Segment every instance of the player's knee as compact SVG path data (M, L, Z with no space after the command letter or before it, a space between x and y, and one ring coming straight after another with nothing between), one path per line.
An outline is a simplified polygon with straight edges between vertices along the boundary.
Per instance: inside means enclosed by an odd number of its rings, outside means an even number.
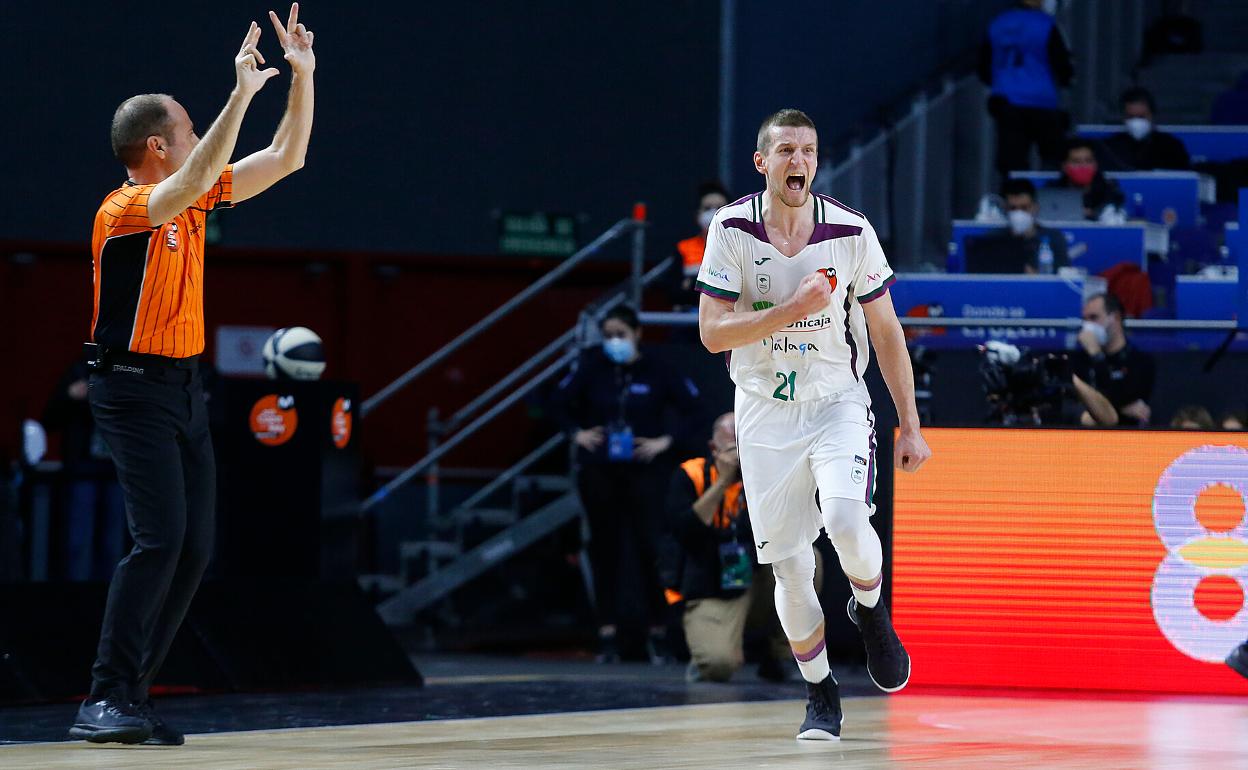
M813 548L776 562L771 565L777 588L777 593L789 593L794 594L803 593L806 586L813 586L815 570Z

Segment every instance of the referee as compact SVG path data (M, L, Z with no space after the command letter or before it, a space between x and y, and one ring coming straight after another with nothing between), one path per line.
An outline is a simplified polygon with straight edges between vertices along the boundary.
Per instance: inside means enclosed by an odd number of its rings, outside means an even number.
M69 736L90 741L181 745L185 737L153 713L148 694L211 557L215 504L215 467L197 359L204 347L203 280L205 219L208 212L251 198L303 166L313 115L313 34L298 22L298 4L293 4L285 26L271 10L269 15L293 74L287 109L270 146L229 166L242 119L256 93L279 71L260 68L266 61L256 48L262 29L253 21L234 60L237 82L223 110L201 140L184 108L167 95L138 95L123 102L114 115L110 136L115 156L126 166L128 181L107 196L96 215L93 229L94 305L91 343L87 344L90 408L114 461L125 498L133 549L118 565L110 586L89 696L80 708Z

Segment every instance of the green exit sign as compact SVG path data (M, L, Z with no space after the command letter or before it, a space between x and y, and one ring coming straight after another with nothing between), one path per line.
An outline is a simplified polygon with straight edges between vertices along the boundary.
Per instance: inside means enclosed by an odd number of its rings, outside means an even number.
M567 256L573 254L577 247L577 221L574 215L539 212L515 213L503 213L499 220L499 251L505 254L553 256Z

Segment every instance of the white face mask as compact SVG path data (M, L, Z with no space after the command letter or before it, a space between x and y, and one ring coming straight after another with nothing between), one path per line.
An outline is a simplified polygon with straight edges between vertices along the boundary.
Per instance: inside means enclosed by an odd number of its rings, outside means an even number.
M1084 321L1082 327L1082 331L1090 331L1096 339L1098 345L1103 346L1108 342L1108 330L1106 326L1089 321Z
M708 232L715 215L717 211L713 209L700 212L698 216L698 224L703 232Z
M625 364L632 360L635 353L635 348L634 344L631 340L624 338L610 338L604 340L602 344L604 352L609 359L617 364Z
M1142 140L1150 134L1152 130L1152 124L1150 120L1146 118L1135 117L1125 119L1124 123L1127 132L1137 141Z
M1032 213L1024 210L1010 210L1007 215L1008 220L1011 231L1014 235L1019 236L1025 235L1031 231L1035 223L1035 219Z

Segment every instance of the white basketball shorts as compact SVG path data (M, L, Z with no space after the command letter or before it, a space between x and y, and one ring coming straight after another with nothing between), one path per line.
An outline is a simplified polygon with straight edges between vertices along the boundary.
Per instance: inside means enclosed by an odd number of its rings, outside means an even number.
M841 498L864 501L874 513L873 497L876 483L876 448L875 419L864 387L824 399L795 403L763 398L737 390L735 400L736 429L744 490L759 563L770 563L787 558L808 547L818 536L823 525L816 499Z

